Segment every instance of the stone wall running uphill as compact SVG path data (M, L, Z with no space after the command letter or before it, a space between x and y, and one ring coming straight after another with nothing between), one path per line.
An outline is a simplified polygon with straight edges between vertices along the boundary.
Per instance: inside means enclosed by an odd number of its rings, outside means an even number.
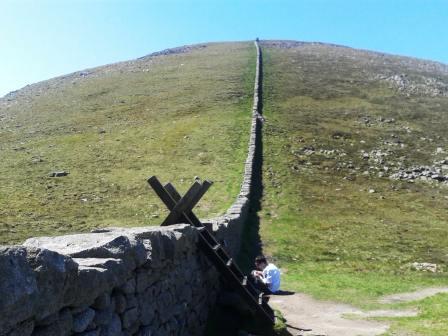
M203 333L209 310L214 303L219 289L219 275L197 247L198 234L195 228L184 224L165 227L120 228L101 229L91 233L51 237L30 238L22 245L0 247L0 336L60 336L64 335L99 336L198 335ZM234 203L223 216L204 222L208 229L213 231L218 239L225 242L230 254L234 256L239 252L242 229L248 213L251 191L256 139L261 118L258 112L259 108L261 51L255 41L257 53L256 74L249 146L241 190Z

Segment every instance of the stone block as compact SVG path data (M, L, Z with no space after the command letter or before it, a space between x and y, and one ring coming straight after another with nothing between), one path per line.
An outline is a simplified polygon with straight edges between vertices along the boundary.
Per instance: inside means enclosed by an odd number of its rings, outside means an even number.
M147 288L149 289L144 293L148 293L149 294L139 296L138 301L139 299L139 313L140 311L139 317L141 324L146 325L148 325L152 323L154 319L157 305L155 298L152 294L152 292L151 288Z
M67 286L76 274L77 268L72 259L54 252L37 248L27 248L18 246L0 247L0 298L0 334L6 332L18 323L34 316L40 320L56 312L62 304L63 294L67 290Z
M146 253L143 244L136 239L132 234L126 235L122 232L107 232L80 234L52 237L45 237L31 238L25 241L24 246L43 248L76 258L105 258L122 259L130 269L134 269L146 259Z
M136 308L132 308L127 310L122 314L122 325L124 329L127 329L131 327L138 319L138 309Z
M110 323L101 329L100 334L100 336L122 336L122 327L121 320L118 314L113 314Z
M151 327L149 326L144 326L140 328L138 333L137 336L155 336L155 335L152 331Z
M137 272L136 279L136 291L137 293L141 293L145 291L152 283L151 278L151 274L147 271L139 271L141 272Z
M92 305L95 298L105 292L109 292L116 286L124 281L128 275L126 268L120 259L77 258L73 259L78 263L78 274L76 278L69 283L70 288L65 292L64 301L64 305L73 306Z
M126 294L134 294L136 290L136 281L134 277L133 277L129 279L120 287L120 289L121 291Z
M65 309L61 310L58 315L58 319L53 322L52 324L36 326L32 335L35 336L52 336L56 335L61 336L71 335L73 322L73 318L71 313L69 309L65 308Z
M35 324L33 320L29 320L18 324L18 325L14 327L14 329L7 333L6 336L28 336L32 335L34 328Z
M73 316L73 323L72 330L75 332L80 333L86 330L90 323L94 320L95 314L95 310L91 309L92 308L88 308L84 310L84 311Z
M109 308L111 305L111 299L110 294L106 293L104 293L95 299L93 306L92 304L92 308L100 310L104 310Z
M113 295L112 299L115 305L115 311L119 314L123 313L125 311L126 307L126 299L123 293L117 293Z
M110 306L103 310L97 310L93 321L97 326L103 326L108 324L112 319L112 317L114 312L112 308Z
M138 302L136 296L133 294L127 294L125 295L126 301L126 309L128 309L133 308L138 306Z
M99 336L100 332L100 330L98 329L94 329L96 330L91 330L80 333L74 334L77 336Z

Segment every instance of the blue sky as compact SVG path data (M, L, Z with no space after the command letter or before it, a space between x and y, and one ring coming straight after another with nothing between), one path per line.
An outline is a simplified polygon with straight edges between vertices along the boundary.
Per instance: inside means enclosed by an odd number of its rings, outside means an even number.
M154 51L186 44L213 41L251 40L258 36L263 39L286 39L329 42L354 47L435 60L448 63L448 0L348 0L344 1L316 0L303 1L261 0L210 0L206 1L168 0L162 1L120 0L0 0L0 96L31 83L90 67L136 58Z

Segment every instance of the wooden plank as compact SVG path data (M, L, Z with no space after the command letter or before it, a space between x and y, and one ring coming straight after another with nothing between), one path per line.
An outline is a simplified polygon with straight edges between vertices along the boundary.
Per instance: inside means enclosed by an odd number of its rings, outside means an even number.
M147 181L150 186L151 186L158 196L167 207L170 211L174 207L176 203L173 199L165 189L156 176L151 176Z
M171 210L175 207L177 200L174 200L171 196L157 178L156 176L151 176L148 180L149 185L151 186L159 197L169 210ZM180 219L186 223L193 225L193 223L188 217L184 215Z
M186 211L190 211L191 209L192 202L197 198L197 194L199 194L202 188L201 183L195 182L190 188L187 192L180 200L176 202L175 206L171 209L171 211L161 225L163 226L168 225L175 224L178 220L181 215Z
M201 184L201 188L199 192L192 198L190 206L189 205L188 208L181 209L184 211L183 212L189 213L199 201L208 190L213 183L213 182L206 180ZM164 187L165 189L176 202L180 202L181 198L180 194L177 191L171 183L167 183ZM194 182L197 183L199 182Z
M171 183L167 183L164 187L165 189L176 202L180 200L181 198L180 194L177 191ZM194 214L191 210L188 214L183 213L191 220L190 224L196 227L203 227L203 225L200 221ZM211 182L207 182L210 183L211 186Z

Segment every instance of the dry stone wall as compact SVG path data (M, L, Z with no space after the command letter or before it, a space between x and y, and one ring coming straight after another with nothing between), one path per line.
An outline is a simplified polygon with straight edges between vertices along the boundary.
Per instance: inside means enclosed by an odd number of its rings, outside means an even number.
M30 238L22 245L0 247L0 336L57 336L62 335L105 336L195 335L202 334L210 307L214 304L219 287L218 274L197 247L198 234L195 228L184 224L165 227L119 228L102 229L88 234L76 234L63 236ZM256 41L257 64L249 148L241 190L235 202L223 216L205 222L209 230L213 230L218 239L224 241L233 256L239 252L242 227L249 211L249 199L251 190L256 138L259 130L259 79L261 55L259 47Z
M260 113L261 84L262 56L258 41L255 41L256 53L256 68L254 85L253 102L251 124L247 158L245 164L243 179L240 191L233 205L227 210L226 214L211 221L213 226L213 230L216 234L217 238L226 242L227 249L232 256L236 256L240 248L242 229L243 224L246 220L249 209L249 199L251 194L253 183L253 174L255 162L255 156L257 139L258 135L261 130L261 125L263 118Z

